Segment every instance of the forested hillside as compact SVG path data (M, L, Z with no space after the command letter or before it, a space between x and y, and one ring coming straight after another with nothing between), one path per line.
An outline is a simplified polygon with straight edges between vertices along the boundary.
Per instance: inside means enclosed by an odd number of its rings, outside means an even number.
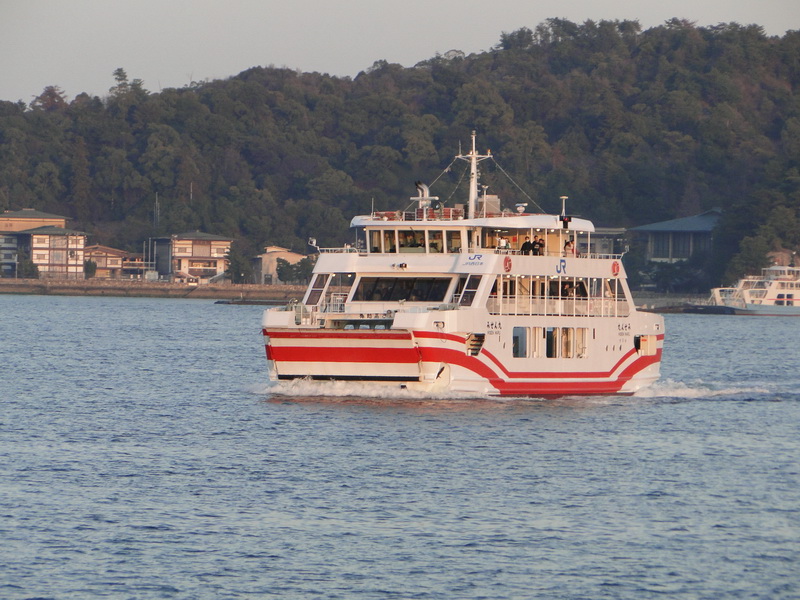
M570 196L570 211L606 226L633 226L697 213L717 206L725 210L714 253L704 264L712 281L758 265L772 247L800 248L800 31L768 38L760 27L729 24L702 28L678 19L643 32L636 21L571 22L553 18L535 28L504 33L492 51L466 56L454 51L408 68L380 61L353 79L274 68L253 68L231 78L153 93L118 68L107 98L79 95L70 102L56 86L45 89L31 104L0 102L0 209L32 208L74 217L73 226L90 234L90 242L136 250L147 237L196 229L236 237L242 252L251 253L268 243L305 251L305 239L314 235L323 246L349 240L347 226L352 215L392 207L415 194L414 180L432 182L476 129L481 151L490 147L498 162L541 208L560 211L559 195ZM510 205L525 198L505 176L490 171L483 180ZM448 200L464 165L457 165L431 189Z

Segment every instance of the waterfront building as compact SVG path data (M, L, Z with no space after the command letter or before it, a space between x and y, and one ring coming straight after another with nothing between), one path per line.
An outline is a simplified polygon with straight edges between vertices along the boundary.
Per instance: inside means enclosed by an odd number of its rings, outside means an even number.
M196 231L155 239L155 262L159 276L174 282L197 284L211 283L224 277L228 263L227 259L233 239L228 237Z

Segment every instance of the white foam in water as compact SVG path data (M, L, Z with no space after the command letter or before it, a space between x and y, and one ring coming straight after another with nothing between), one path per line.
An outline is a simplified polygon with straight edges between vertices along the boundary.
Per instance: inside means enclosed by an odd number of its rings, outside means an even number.
M471 393L447 392L434 393L412 390L396 385L390 386L360 382L298 380L266 383L254 386L249 390L253 393L292 398L349 398L403 400L480 400L505 401L524 400L529 401L538 399L530 396L516 397L479 396ZM715 398L770 393L769 389L761 387L718 387L713 384L701 382L689 383L671 380L662 380L633 394L633 398L661 398L692 399ZM610 396L567 396L562 398L582 399L596 404L614 403L624 396L612 395Z
M704 398L716 398L724 396L738 396L744 394L767 394L771 391L765 388L749 387L730 387L718 388L711 384L701 382L689 383L667 380L663 380L636 392L633 397L642 398L658 398L662 397L687 399Z
M269 383L257 387L253 392L280 396L295 397L323 397L346 398L350 397L413 400L452 399L484 399L472 393L449 392L435 393L411 390L398 384L390 386L360 382L298 380Z

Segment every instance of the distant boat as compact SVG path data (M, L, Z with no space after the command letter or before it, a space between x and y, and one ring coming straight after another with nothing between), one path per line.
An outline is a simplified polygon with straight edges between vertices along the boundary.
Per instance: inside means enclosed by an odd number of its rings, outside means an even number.
M478 162L493 157L476 153L474 133L470 153L456 156L470 164L468 206L446 207L419 182L415 208L354 217L351 225L358 234L356 247L320 248L313 279L301 302L264 311L262 325L271 380L302 379L369 382L427 393L467 393L496 396L536 396L633 393L658 379L664 336L663 317L635 310L620 255L592 253L590 239L595 227L587 220L564 214L528 214L521 202L514 211L501 211L497 196L478 195ZM578 254L577 247L590 249Z
M739 280L734 287L720 287L711 290L711 306L729 308L734 314L741 315L772 316L800 316L800 267L771 266L762 270L760 276L747 276Z

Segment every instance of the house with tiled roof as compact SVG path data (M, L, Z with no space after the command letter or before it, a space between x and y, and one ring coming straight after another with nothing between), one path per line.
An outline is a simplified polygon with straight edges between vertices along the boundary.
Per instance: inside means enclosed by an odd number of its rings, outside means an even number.
M84 278L84 249L86 237L84 233L66 228L67 218L33 209L28 208L16 211L4 211L0 216L0 273L5 277L12 277L16 275L19 263L24 257L29 258L38 269L40 277L80 279Z
M94 277L100 279L106 278L115 279L121 278L123 273L123 263L129 256L128 252L118 249L102 245L85 246L84 252L85 260L95 262L96 268Z
M228 264L227 258L233 239L228 237L196 231L155 239L155 254L156 268L160 276L176 282L204 284L223 278Z
M713 237L713 232L721 216L721 209L716 208L697 215L650 224L632 228L628 231L645 247L645 256L648 261L672 263L686 260L696 254L710 251Z

